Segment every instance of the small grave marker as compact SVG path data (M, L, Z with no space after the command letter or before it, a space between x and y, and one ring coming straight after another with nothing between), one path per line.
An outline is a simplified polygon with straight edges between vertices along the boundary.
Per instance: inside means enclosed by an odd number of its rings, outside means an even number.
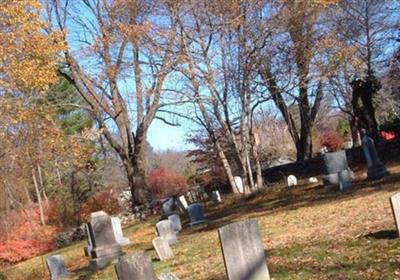
M173 258L173 253L167 241L167 240L164 239L160 237L158 237L154 239L153 238L152 243L158 255L160 260L167 260Z
M156 229L159 237L160 237L166 240L170 246L171 245L177 243L177 240L176 233L172 227L171 222L168 220L162 220L156 224Z
M390 200L393 214L395 222L398 235L400 238L400 193L394 194L396 195L391 196Z
M197 203L196 203L188 206L188 213L190 222L189 225L191 226L204 223L207 223L208 221L204 216L204 209L202 205Z
M178 214L174 214L170 216L169 215L168 219L170 222L172 227L175 232L178 232L182 230L182 226L180 218Z
M111 220L115 238L118 244L122 245L126 245L130 243L129 238L124 237L123 234L122 230L121 223L120 219L117 217L112 217Z
M55 255L48 257L46 261L50 274L51 280L55 280L67 278L70 274L66 268L65 266L64 259L62 255Z
M118 280L133 280L131 279L140 280L158 280L153 267L151 261L147 256L142 253L135 253L131 255L127 255L120 257L118 262L115 266L115 270L117 275Z

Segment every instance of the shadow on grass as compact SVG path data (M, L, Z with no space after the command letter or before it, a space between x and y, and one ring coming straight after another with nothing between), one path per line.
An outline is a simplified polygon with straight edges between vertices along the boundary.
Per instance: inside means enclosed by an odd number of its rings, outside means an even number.
M211 222L207 227L195 228L189 230L185 230L185 234L198 233L214 230L229 223L233 222L236 218L248 213L263 215L273 212L275 213L283 211L294 210L304 207L319 205L329 203L333 201L344 201L366 196L376 192L384 191L389 192L400 188L400 184L395 184L400 182L400 173L393 173L385 178L373 181L367 180L354 180L352 189L345 192L341 192L334 188L327 188L322 185L304 185L289 189L290 188L269 189L268 187L261 190L246 197L234 200L229 202L229 206L225 204L226 207L215 209L212 206L207 217Z
M376 232L370 233L364 236L364 237L368 238L377 239L396 239L400 236L398 236L398 232L395 230L382 230Z

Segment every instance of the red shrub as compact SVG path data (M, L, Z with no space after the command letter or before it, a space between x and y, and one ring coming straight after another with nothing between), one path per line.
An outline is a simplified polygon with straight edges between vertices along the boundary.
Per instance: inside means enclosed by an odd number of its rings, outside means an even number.
M57 231L57 227L49 225L41 225L38 208L30 208L7 215L3 220L3 224L8 226L3 228L3 236L1 236L0 245L0 263L15 263L47 252L54 248L54 238Z
M320 140L320 143L321 147L325 146L330 152L337 151L341 149L343 142L343 140L337 132L333 131L327 131L323 133L322 133L319 140Z
M186 179L182 176L174 172L161 167L150 172L148 176L148 182L152 193L161 197L173 195L177 193L187 189L188 185Z
M82 205L80 214L81 216L81 220L87 220L92 212L94 212L102 210L106 212L111 215L112 214L118 214L121 210L115 193L112 189L108 189L110 190L103 191L96 194L90 199Z

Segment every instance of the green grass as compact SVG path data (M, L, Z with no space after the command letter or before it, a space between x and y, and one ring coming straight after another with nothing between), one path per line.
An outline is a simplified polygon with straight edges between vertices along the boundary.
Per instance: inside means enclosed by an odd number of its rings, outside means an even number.
M379 181L369 182L364 180L363 174L359 174L353 190L342 194L335 190L330 190L317 185L305 185L291 189L279 187L268 188L249 198L241 198L227 197L222 205L206 205L206 211L212 223L208 226L185 228L179 235L179 242L172 247L175 257L168 261L159 261L150 241L154 238L154 226L157 221L157 216L124 229L125 234L134 242L122 249L126 252L142 251L150 257L157 273L167 270L171 271L181 279L206 280L215 280L226 279L222 255L217 234L217 230L220 226L243 219L256 219L259 224L271 276L276 279L400 279L400 240L397 236L389 202L389 197L400 190L400 166L391 167L392 176ZM84 241L50 253L63 254L68 269L73 272L71 279L117 279L112 265L96 272L87 269L89 259L83 255ZM49 279L44 261L48 254L18 264L5 270L0 273L0 280L6 276L8 280Z

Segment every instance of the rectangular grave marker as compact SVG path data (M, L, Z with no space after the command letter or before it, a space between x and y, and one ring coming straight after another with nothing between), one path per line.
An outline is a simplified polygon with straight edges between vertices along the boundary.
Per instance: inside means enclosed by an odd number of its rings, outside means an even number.
M152 243L158 255L160 260L167 260L173 258L173 253L171 249L171 248L166 240L160 237L158 237L154 239L153 238Z
M398 193L390 197L390 200L393 214L395 222L398 235L400 238L400 193Z
M66 278L70 275L68 271L65 266L64 259L62 255L55 255L48 257L46 261L50 274L51 280L57 280Z
M115 270L117 275L118 280L133 280L131 279L140 280L158 280L151 262L150 258L142 253L134 253L131 255L127 255L120 257L118 262L115 266Z
M266 264L266 260L258 226L257 221L253 220L247 220L240 222L234 223L221 227L218 231L224 259L226 272L229 280L269 280L270 278L268 269Z

